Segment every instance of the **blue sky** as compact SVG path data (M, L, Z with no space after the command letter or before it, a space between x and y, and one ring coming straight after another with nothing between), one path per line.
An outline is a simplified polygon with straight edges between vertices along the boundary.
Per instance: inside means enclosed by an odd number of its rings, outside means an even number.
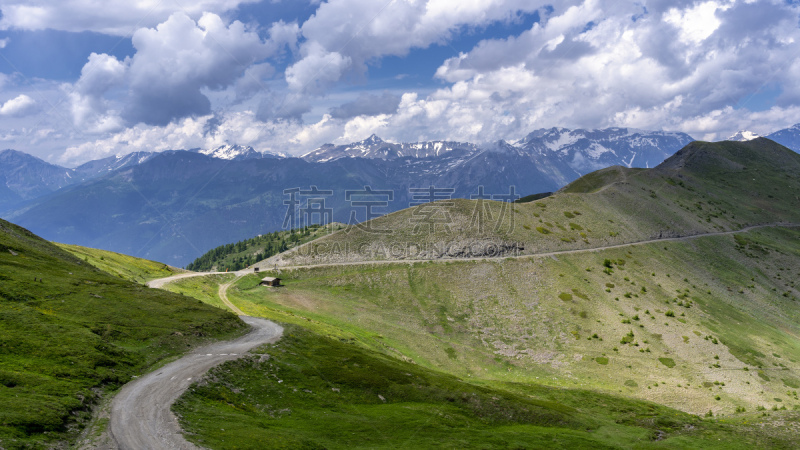
M374 133L395 142L440 139L478 142L518 139L533 130L546 127L601 128L615 126L685 132L699 139L722 139L742 128L765 134L800 122L800 28L800 8L785 1L635 1L571 0L554 3L531 0L487 0L467 2L440 0L212 0L184 1L109 0L103 9L90 0L0 0L0 146L25 151L60 164L72 165L107 155L181 148L209 148L228 143L251 145L258 150L302 154L326 142L352 142Z

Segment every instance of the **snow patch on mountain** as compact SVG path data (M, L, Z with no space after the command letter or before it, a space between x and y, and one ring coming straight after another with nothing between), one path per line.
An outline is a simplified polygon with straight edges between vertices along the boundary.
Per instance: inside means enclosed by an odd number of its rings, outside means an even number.
M228 160L243 160L252 159L275 158L283 158L286 156L280 153L260 152L255 150L250 146L244 146L236 144L226 144L215 148L198 150L196 152L219 159Z
M737 141L741 142L748 141L761 137L761 136L753 132L744 130L741 130L736 133L725 140L732 141Z

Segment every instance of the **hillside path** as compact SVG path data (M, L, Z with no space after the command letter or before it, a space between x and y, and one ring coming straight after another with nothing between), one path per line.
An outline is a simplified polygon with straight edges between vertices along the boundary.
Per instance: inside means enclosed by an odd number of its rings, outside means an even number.
M229 272L189 272L153 280L147 282L146 285L152 288L161 288L165 285L169 283L180 279L218 274L224 274Z
M127 384L120 390L111 403L109 431L116 448L123 450L156 449L198 449L195 445L185 440L178 422L171 410L171 405L189 386L217 364L243 357L247 351L263 344L276 342L282 336L283 328L268 320L246 316L227 300L226 290L234 281L220 286L219 298L253 328L250 333L235 340L218 342L196 349L189 354ZM179 275L152 281L147 285L158 288L171 281L189 276L201 276L209 273Z
M510 258L515 259L536 258L555 257L561 255L602 251L612 249L663 242L684 241L706 237L729 235L751 231L755 229L773 227L782 227L791 228L800 227L800 224L778 222L750 226L737 230L703 233L676 237L660 238L596 247L525 254L512 256L494 257L451 258L429 259L411 259L350 261L337 263L322 263L318 264L277 266L276 270L291 270L307 268L356 265L399 264L410 264L431 262L446 263L450 262L495 260L499 261ZM265 267L260 270L268 271L271 267Z

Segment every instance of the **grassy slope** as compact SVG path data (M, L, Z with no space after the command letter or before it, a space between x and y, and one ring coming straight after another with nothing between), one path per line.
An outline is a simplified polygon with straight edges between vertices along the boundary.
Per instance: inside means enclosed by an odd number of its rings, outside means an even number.
M713 143L693 142L655 169L641 170L610 168L583 177L552 196L535 202L510 205L489 201L454 200L452 207L442 209L434 216L424 214L430 205L403 210L371 221L372 229L391 229L392 233L380 234L358 228L338 232L267 260L263 266L394 259L431 259L430 249L450 248L450 254L477 242L484 245L518 243L524 247L522 254L606 246L655 238L740 229L747 225L777 221L800 222L800 155L764 138L745 143L729 142ZM448 217L451 223L446 227L438 223L425 225L428 216L435 220Z
M791 446L797 436L797 412L760 412L759 409L800 408L800 337L797 280L800 270L800 230L772 227L734 235L697 238L686 242L666 242L547 258L497 259L484 261L318 267L282 272L286 289L258 288L258 276L243 277L228 293L230 299L246 312L300 325L322 335L353 343L359 351L377 352L410 362L420 369L440 370L487 389L537 393L533 397L567 405L603 404L608 394L653 401L692 413L712 412L733 426L719 436L723 446ZM515 230L486 230L487 239L516 240L537 251L587 247L651 238L732 229L754 223L798 220L798 157L762 140L746 145L697 143L655 171L615 171L528 205L518 205ZM186 423L219 449L236 433L236 443L257 442L264 428L276 432L285 420L305 430L305 420L321 420L337 411L325 407L328 396L295 400L292 392L255 387L255 380L274 369L251 362L216 373L212 387L202 389L185 398ZM468 220L477 202L458 202L451 211L456 220L450 232L419 236L411 232L413 211L405 210L380 220L399 229L391 238L355 231L333 234L319 242L379 247L402 237L417 243L445 238L452 242L469 235ZM247 421L228 436L214 430L205 408ZM673 429L666 432L675 447L706 446L699 436L677 436ZM312 368L329 363L305 354L307 369L297 382L318 376ZM583 411L600 420L616 420L613 409L587 408ZM288 257L287 262L329 262L343 259L329 253L306 259ZM276 405L294 405L298 417L288 420L275 413ZM375 416L364 418L362 430L385 429ZM595 435L593 444L642 445L621 439L604 441ZM335 447L329 436L313 435L313 441ZM415 419L441 407L430 402ZM470 435L464 428L453 427L454 435ZM537 225L551 231L550 235L535 231ZM276 353L276 367L286 356ZM741 433L750 434L754 442L746 442ZM362 411L356 401L352 411Z
M90 406L104 388L118 386L167 357L182 353L188 348L209 339L233 335L243 330L243 324L232 315L182 296L146 288L99 270L23 229L0 220L0 381L0 448L47 445L74 437L79 425L75 420L88 417Z
M499 381L537 382L556 386L591 388L652 400L695 413L709 411L730 414L738 407L800 406L794 391L800 387L800 292L794 282L800 274L800 231L796 229L764 229L734 236L705 237L686 242L672 242L557 257L494 261L327 267L283 272L285 289L258 288L256 276L245 277L229 290L229 298L246 312L315 327L319 332L356 338L371 348L430 367L493 383ZM632 343L620 344L627 332L635 333ZM671 358L677 365L670 369L658 358ZM614 260L608 275L604 262ZM608 358L608 364L598 364L597 358Z
M719 448L788 447L794 442L757 430L710 421L654 404L581 390L562 390L526 385L507 385L502 388L476 386L453 377L363 349L350 341L324 337L292 325L279 343L261 349L263 353L217 367L201 383L193 386L173 407L192 440L206 447L222 449L251 448L342 448L481 448L486 449L531 448Z
M84 247L80 246L56 243L58 247L99 269L123 279L143 284L150 280L168 277L185 271L158 262L147 260L109 251Z

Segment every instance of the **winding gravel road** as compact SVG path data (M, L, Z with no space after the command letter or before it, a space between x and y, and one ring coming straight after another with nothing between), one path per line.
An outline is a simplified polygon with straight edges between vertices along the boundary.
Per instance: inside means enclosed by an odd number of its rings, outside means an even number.
M173 403L191 384L213 367L223 362L240 358L248 351L260 345L275 342L281 337L283 330L279 325L264 319L245 316L235 306L231 305L240 318L253 328L249 334L231 341L217 342L195 350L179 359L125 385L115 397L111 404L109 432L117 448L124 450L159 449L197 449L198 447L183 438L181 428L170 408ZM162 286L167 282L190 276L198 276L206 274L185 274L158 280L148 283L150 287ZM220 297L227 300L225 293L231 282L220 287Z

